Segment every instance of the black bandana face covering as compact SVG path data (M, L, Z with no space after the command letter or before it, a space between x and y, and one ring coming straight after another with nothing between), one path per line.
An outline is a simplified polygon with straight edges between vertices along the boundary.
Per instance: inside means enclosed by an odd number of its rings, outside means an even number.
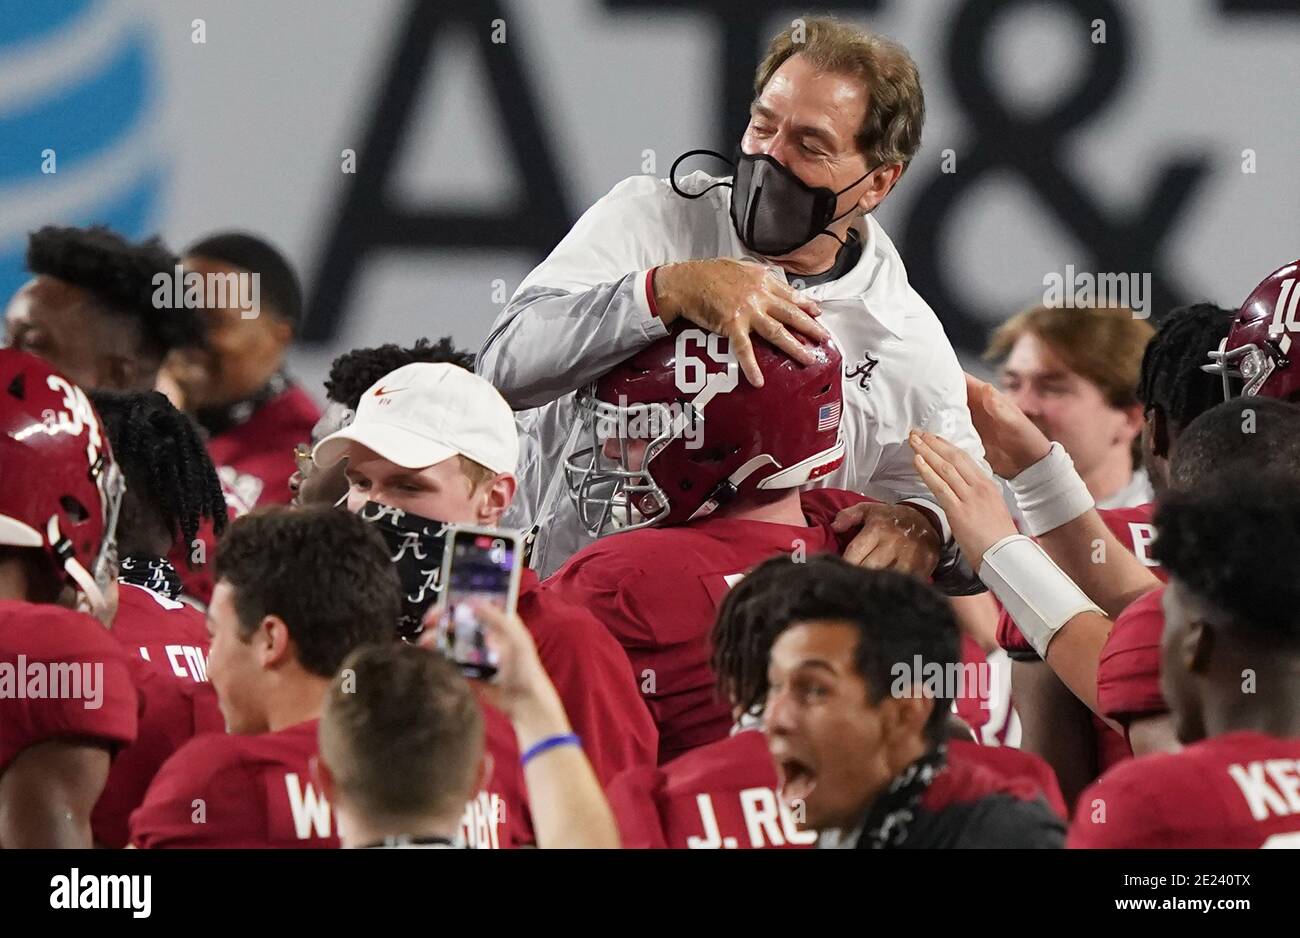
M128 555L120 559L118 577L119 581L146 588L171 600L178 600L184 590L178 573L172 564L165 558L148 555Z
M670 183L677 194L686 198L698 198L717 185L733 187L730 215L739 239L750 251L763 256L776 257L788 255L824 233L839 240L827 227L849 214L853 207L837 216L835 212L839 196L860 183L870 175L874 168L839 191L807 185L787 167L769 155L744 153L739 148L734 162L711 150L691 150L678 157L670 170ZM683 159L700 154L712 155L734 166L734 181L717 183L696 194L684 192L677 186L676 169Z
M436 602L442 587L440 580L447 524L412 514L403 510L367 501L358 514L361 519L376 526L389 548L392 561L396 567L402 590L402 611L397 627L399 637L413 642L422 632L424 615Z

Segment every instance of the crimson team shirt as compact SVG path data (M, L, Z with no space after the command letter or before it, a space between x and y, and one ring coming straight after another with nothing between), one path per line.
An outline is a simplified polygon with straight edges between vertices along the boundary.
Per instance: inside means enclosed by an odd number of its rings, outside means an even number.
M540 661L555 686L573 728L602 786L628 766L654 763L659 741L655 724L639 690L626 653L593 613L598 611L571 600L566 594L540 587L536 572L527 568L522 571L517 611L536 643Z
M208 681L206 665L209 648L209 639L204 614L183 601L171 599L151 589L119 581L119 603L111 631L114 638L134 655L148 663L150 670L191 683L204 683Z
M1160 587L1137 599L1120 613L1102 650L1098 671L1097 694L1099 708L1104 715L1127 727L1132 720L1168 713L1160 684L1160 646L1164 623L1162 604L1164 588Z
M704 745L660 767L637 767L617 777L606 793L619 825L623 847L637 849L686 849L808 848L816 845L817 833L799 828L797 820L779 797L777 772L761 729L747 727L720 741ZM1012 748L983 746L967 741L949 741L948 763L978 766L1038 794L1062 821L1068 813L1055 774L1042 758Z
M980 765L1002 778L1010 780L1022 780L1032 783L1037 789L1050 809L1062 820L1068 820L1068 810L1055 773L1048 762L1035 754L1008 746L981 745L971 741L951 740L948 744L950 761L968 762Z
M337 848L339 844L332 808L313 782L308 761L317 754L317 720L312 719L277 731L253 735L207 733L193 738L173 754L158 771L139 808L130 817L130 843L139 848Z
M729 704L718 694L712 669L710 636L718 608L729 589L757 564L778 554L840 552L842 546L830 523L841 509L862 503L863 496L848 491L824 488L801 493L801 503L808 527L726 518L709 518L675 527L649 528L606 536L578 552L546 581L545 587L591 612L626 650L633 672L660 732L658 761L662 764L695 748L727 737L732 724Z
M483 715L485 731L485 752L492 758L492 770L481 791L467 805L461 828L462 839L466 846L477 849L505 849L536 845L529 811L518 742L513 728L505 714L490 702L491 688L479 681L471 681Z
M224 723L212 685L176 677L153 667L145 659L129 656L128 660L142 703L136 740L119 752L113 761L105 787L92 813L91 822L95 842L99 847L124 848L129 841L129 816L141 804L152 781L162 766L182 745L200 733L225 733Z
M1279 738L1252 731L1239 731L1202 740L1176 753L1160 753L1132 759L1087 788L1080 797L1067 845L1076 848L1189 848L1239 849L1300 847L1300 738Z
M1032 778L1021 775L1006 775L972 758L966 746L983 751L993 748L959 743L960 749L950 748L947 763L928 787L906 821L908 837L898 846L907 849L1013 848L1051 849L1064 846L1065 822L1049 806L1037 782ZM866 848L869 844L859 839L858 848Z
M236 514L243 514L257 506L288 503L292 496L287 481L296 468L293 456L293 446L310 439L310 431L320 417L320 410L309 395L293 382L282 378L284 389L255 408L248 416L213 434L208 441L208 450ZM234 405L229 411L237 411L241 405Z
M86 614L53 605L0 600L0 775L25 748L58 738L91 739L114 751L134 741L138 731L139 698L131 677L129 657L99 621Z
M778 777L762 730L753 727L701 746L661 766L638 766L618 776L606 792L619 826L623 847L640 849L687 848L704 849L805 848L816 845L816 831L801 831L787 806L778 797Z

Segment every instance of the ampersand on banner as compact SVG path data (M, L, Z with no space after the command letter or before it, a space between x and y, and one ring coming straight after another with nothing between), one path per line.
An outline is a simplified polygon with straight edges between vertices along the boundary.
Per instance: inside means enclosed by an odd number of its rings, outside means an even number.
M1203 156L1169 158L1157 173L1139 170L1155 179L1145 195L1126 212L1107 211L1065 168L1063 152L1070 134L1109 105L1123 84L1130 56L1128 23L1112 0L1054 0L1077 21L1080 37L1092 36L1098 19L1106 25L1105 42L1088 42L1090 60L1078 85L1061 96L1051 112L1032 118L1017 115L1001 96L991 76L991 43L997 18L1022 6L1042 6L1044 0L968 0L951 23L947 41L948 72L952 90L972 124L973 140L960 153L958 173L935 173L910 209L902 241L911 281L939 314L954 345L975 350L983 345L988 322L1000 317L982 316L968 304L969 291L961 288L944 256L945 232L952 229L947 218L963 198L971 194L992 170L1009 171L1020 177L1058 221L1081 243L1091 259L1062 258L1096 271L1150 271L1156 315L1187 301L1167 271L1163 257L1166 241L1190 203L1190 198L1208 171L1209 159Z

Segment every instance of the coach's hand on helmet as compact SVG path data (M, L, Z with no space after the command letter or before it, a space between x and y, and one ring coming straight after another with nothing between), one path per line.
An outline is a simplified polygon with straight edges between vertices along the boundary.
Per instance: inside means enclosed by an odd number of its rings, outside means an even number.
M832 522L832 529L837 533L844 533L860 525L861 529L843 552L843 558L849 562L870 569L889 569L925 578L932 574L939 559L942 546L938 531L926 515L911 505L864 502L840 511Z
M914 462L919 474L946 515L955 540L973 568L978 571L981 560L989 548L1004 538L1018 532L1003 499L999 484L984 472L968 454L942 437L931 433L914 430L908 439L915 453Z
M742 371L753 386L762 386L763 379L752 348L750 333L758 334L802 364L810 364L812 360L809 350L791 333L791 329L817 339L826 338L826 330L813 318L821 314L815 301L803 297L792 287L778 279L769 269L754 262L718 258L665 265L656 269L653 277L654 303L665 326L682 317L712 332L728 337Z
M1052 443L1043 433L1011 400L1008 396L992 385L966 373L968 405L973 425L984 444L985 456L994 473L1004 479L1012 479L1047 455Z

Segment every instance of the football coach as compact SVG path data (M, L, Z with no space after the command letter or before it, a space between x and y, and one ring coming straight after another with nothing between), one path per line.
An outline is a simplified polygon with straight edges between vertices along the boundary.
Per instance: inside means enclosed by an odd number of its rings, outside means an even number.
M935 314L909 284L901 256L871 213L892 190L920 145L925 106L918 71L906 50L890 40L834 19L807 17L773 38L757 72L751 114L729 177L716 178L699 171L665 180L641 175L626 179L586 211L552 253L528 275L494 324L478 359L478 371L496 386L517 412L521 433L520 493L508 523L540 525L532 563L544 577L591 539L566 491L563 466L582 436L575 392L668 331L679 318L726 337L745 380L762 382L750 343L759 335L803 363L809 354L793 333L832 332L844 354L844 463L817 483L854 490L879 501L844 510L836 527L863 526L844 554L852 563L929 575L951 540L946 520L915 471L907 434L914 426L938 433L981 460L983 448L971 424L961 367Z

